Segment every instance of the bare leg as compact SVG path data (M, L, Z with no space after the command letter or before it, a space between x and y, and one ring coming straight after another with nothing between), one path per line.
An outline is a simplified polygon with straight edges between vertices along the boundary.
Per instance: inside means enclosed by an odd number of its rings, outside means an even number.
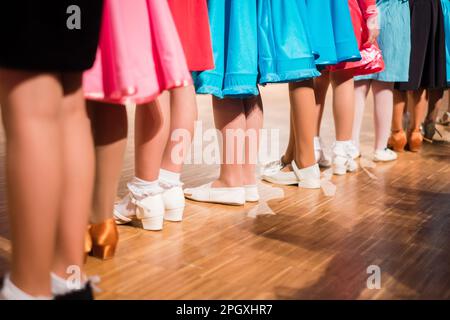
M374 146L375 150L384 150L387 146L388 139L390 134L390 127L392 122L393 108L393 84L391 83L376 81L372 81L372 88L374 95L375 103L374 110L375 115L374 119L375 127L375 144Z
M160 104L158 100L148 104L137 106L136 110L135 129L135 165L136 177L143 180L150 181L154 181L158 180L162 160L165 148L169 137L170 123L170 114L169 103Z
M170 94L170 113L171 117L170 126L170 134L173 134L175 130L185 130L189 135L189 140L173 141L170 136L164 151L161 168L176 173L180 173L182 169L184 159L190 147L194 131L194 124L197 119L197 105L195 95L195 91L193 85L172 90ZM176 155L177 159L175 159L173 153L180 143L183 143L181 154ZM160 103L166 103L168 99L163 99ZM168 109L168 106L164 106L163 109Z
M410 131L419 131L422 123L424 119L428 103L428 98L426 89L420 89L410 93L411 102L411 112Z
M294 160L295 154L295 146L296 142L295 139L294 128L295 124L294 123L293 109L291 106L290 111L290 125L289 140L287 148L284 155L282 157L282 162L285 164L289 164Z
M95 147L96 165L96 173L93 203L93 211L91 217L91 223L98 224L112 218L112 214L115 201L122 168L124 155L127 142L127 112L125 107L120 105L114 105L92 101L88 101L88 106L92 124Z
M330 83L330 74L324 71L320 77L314 79L314 89L315 95L316 105L319 110L317 112L317 129L316 136L320 136L320 130L323 113L325 105L326 97L327 93Z
M429 99L429 103L427 115L426 120L430 122L436 122L437 117L443 101L444 91L440 89L435 90L431 89L428 90Z
M244 151L246 123L245 108L242 99L234 99L230 98L220 99L213 97L213 106L215 126L219 130L223 137L222 146L222 163L220 167L220 177L213 183L213 187L242 187L244 183L243 175Z
M355 113L353 125L353 131L352 138L355 145L360 150L360 136L366 102L367 96L370 88L371 82L370 80L364 80L360 81L355 81Z
M245 163L243 166L243 181L244 185L252 185L256 184L256 165L258 160L258 156L260 132L263 126L263 103L260 95L256 97L244 99L243 102L245 111L247 135L245 141Z
M393 115L391 131L396 132L403 130L403 115L406 109L407 105L407 93L403 91L395 90L394 91L394 104Z
M314 136L317 131L316 124L312 119L317 119L317 110L315 102L313 79L289 84L290 98L291 105L293 112L294 125L295 123L294 131L296 144L294 160L300 168L306 168L316 164L314 149Z
M333 111L336 130L336 141L348 141L352 139L353 121L355 109L354 82L352 73L345 70L331 73L331 81L334 93L333 100Z
M60 121L63 92L60 80L57 76L49 74L37 74L18 71L0 70L0 94L3 120L6 134L6 177L8 196L8 209L10 217L12 240L11 280L15 285L28 294L34 296L51 296L50 281L50 270L53 262L56 231L60 200L61 199L63 146Z
M53 268L54 273L63 278L68 277L67 268L71 266L78 266L82 271L84 262L84 243L87 224L91 210L94 179L94 150L90 123L81 86L81 74L63 76L63 82L65 90L62 107L63 165L63 182L61 203L58 224L55 257Z

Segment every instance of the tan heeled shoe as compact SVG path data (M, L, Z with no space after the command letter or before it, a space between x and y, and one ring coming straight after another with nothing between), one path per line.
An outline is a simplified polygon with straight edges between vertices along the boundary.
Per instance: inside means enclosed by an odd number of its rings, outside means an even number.
M423 141L423 136L420 130L412 130L414 131L410 131L408 135L408 147L409 151L413 152L417 152L421 149Z
M402 129L397 131L392 131L388 141L388 147L393 150L397 152L403 152L407 143L407 138L405 133Z
M85 251L91 248L89 254L97 258L105 260L110 259L114 257L119 237L117 227L114 219L109 219L101 223L95 224L91 224L88 228L89 237L92 244L89 247L89 241L86 237Z

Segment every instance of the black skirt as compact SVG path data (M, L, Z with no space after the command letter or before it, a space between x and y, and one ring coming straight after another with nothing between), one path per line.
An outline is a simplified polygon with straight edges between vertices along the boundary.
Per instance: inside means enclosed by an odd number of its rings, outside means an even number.
M102 14L103 0L0 0L0 67L12 69L69 72L77 72L89 69L94 63L98 42Z
M409 82L396 83L396 88L403 91L412 90L416 90L420 88L431 89L438 89L447 87L446 74L446 52L443 14L440 0L410 0L411 20L411 52L409 72Z

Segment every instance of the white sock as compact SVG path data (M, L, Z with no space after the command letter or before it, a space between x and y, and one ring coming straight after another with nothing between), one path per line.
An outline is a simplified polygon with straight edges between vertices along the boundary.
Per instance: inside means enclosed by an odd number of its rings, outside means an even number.
M35 297L28 294L23 291L13 284L10 278L9 274L5 276L4 281L4 285L1 294L2 297L7 300L51 300L54 298L52 297L47 297L39 296Z
M152 181L148 181L135 177L134 177L132 181L127 184L128 188L136 199L142 199L146 197L151 195L155 195L160 193L164 190L160 187L159 182L159 180Z
M347 140L345 141L336 141L335 143L335 147L340 148L344 148L348 145L353 143L352 140Z
M160 169L159 176L159 180L164 189L165 188L169 189L173 187L180 186L182 185L180 178L181 174L171 171L163 169Z
M80 283L80 288L70 288L66 279L62 278L54 273L52 271L51 276L51 289L53 294L56 295L64 295L79 289L83 288L87 282L86 277L83 277L84 280Z
M314 146L315 150L320 150L322 149L321 147L320 138L321 137L317 136L315 137L314 138Z

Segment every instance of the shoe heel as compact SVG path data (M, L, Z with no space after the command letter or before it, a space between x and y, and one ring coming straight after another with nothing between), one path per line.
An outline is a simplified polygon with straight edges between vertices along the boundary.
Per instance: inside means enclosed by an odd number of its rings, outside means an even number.
M105 260L113 258L115 254L116 246L117 245L108 245L102 246L98 245L94 245L93 248L92 252L92 256L93 256L99 259Z
M163 224L164 216L160 215L162 216L149 217L141 219L142 225L144 230L153 231L159 231L163 229Z
M400 153L405 151L405 148L407 144L407 139L406 135L404 131L399 131L395 132L392 132L392 133L388 141L388 147L395 151L396 152Z
M172 209L166 209L164 216L164 220L170 221L173 222L179 222L183 220L184 207L180 208Z

